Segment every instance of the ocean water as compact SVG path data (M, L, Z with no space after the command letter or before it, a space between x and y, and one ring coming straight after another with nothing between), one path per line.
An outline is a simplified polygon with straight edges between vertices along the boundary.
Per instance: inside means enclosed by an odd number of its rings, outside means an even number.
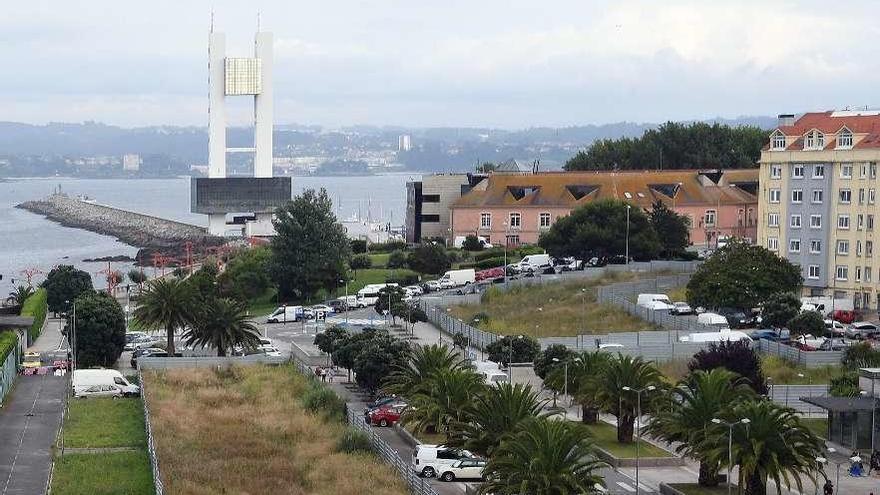
M0 183L0 294L4 297L17 285L24 280L22 269L35 268L45 273L35 276L35 282L41 281L52 267L61 264L72 264L92 274L95 287L106 287L103 274L98 272L107 268L107 263L85 263L83 259L119 255L135 256L137 250L110 237L61 226L29 212L13 207L24 201L43 198L58 188L72 196L85 195L102 204L198 225L206 225L205 216L190 212L190 187L188 178L127 180L113 179L40 178L36 179L11 179ZM401 225L404 221L406 197L405 185L408 180L419 179L418 174L389 174L363 177L293 177L293 195L308 189L325 188L332 197L338 218L345 219L356 216ZM112 269L127 272L132 265L123 263L112 263Z

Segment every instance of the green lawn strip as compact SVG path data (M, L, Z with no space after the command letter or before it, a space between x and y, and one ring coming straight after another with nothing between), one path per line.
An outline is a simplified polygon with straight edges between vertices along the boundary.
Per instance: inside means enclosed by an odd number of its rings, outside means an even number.
M815 368L809 368L795 365L789 361L777 356L772 356L764 355L762 358L762 370L765 376L772 379L770 382L773 385L793 385L826 384L830 383L830 379L837 376L841 375L846 371L840 366L827 366Z
M373 268L383 268L387 266L387 263L391 253L377 253L375 254L370 254L368 255L371 260Z
M68 454L56 458L52 481L51 494L58 495L152 495L154 491L150 461L146 449L141 451L93 454Z
M71 400L69 413L64 424L64 446L70 448L136 447L146 446L145 425L141 400L137 398L90 398Z
M680 483L678 484L669 484L669 486L686 495L728 495L728 489L726 483L715 487L704 487L694 483ZM735 485L731 487L733 493L738 493Z
M596 445L606 451L619 458L636 458L636 445L635 440L630 444L622 444L617 441L617 430L615 426L600 421L598 424L590 424L584 425L590 432ZM653 457L673 457L674 455L647 442L643 439L639 448L639 455L644 458Z
M822 438L827 438L827 428L828 427L826 418L801 418L801 423L818 436Z

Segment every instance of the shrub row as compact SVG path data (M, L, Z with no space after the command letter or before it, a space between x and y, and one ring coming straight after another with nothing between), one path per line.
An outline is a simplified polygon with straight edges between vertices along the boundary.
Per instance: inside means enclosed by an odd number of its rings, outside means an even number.
M21 316L31 316L35 319L28 333L30 342L35 341L40 334L46 318L47 310L47 294L45 288L40 288L24 302L21 312Z
M4 363L9 354L13 351L17 344L17 338L15 332L11 331L4 331L0 333L0 365Z
M372 243L368 245L368 253L388 253L392 252L396 250L405 250L407 246L404 241L391 241L383 243Z

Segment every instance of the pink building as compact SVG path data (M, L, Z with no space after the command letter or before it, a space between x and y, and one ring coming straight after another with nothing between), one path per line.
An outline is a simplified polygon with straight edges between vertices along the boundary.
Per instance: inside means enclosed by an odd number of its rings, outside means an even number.
M549 172L533 174L492 174L450 206L450 222L453 237L473 234L485 237L493 244L503 245L506 239L509 245L536 243L541 232L548 229L557 219L584 204L597 199L616 198L647 210L658 200L691 220L690 240L695 247L714 246L719 236L735 236L755 240L757 227L757 169L724 171L673 170L665 171L583 172Z

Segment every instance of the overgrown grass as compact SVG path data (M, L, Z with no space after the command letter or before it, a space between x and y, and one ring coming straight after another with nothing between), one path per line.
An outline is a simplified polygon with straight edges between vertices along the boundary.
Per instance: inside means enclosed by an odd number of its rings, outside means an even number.
M28 332L31 343L40 335L47 313L47 291L43 288L38 288L36 292L27 299L22 306L20 314L23 316L32 316L34 320L32 325Z
M70 410L64 426L64 443L66 447L77 448L127 447L141 447L146 445L145 425L141 400L134 398L89 398L70 401Z
M764 373L768 378L772 378L772 384L794 384L798 385L815 384L828 384L831 378L841 375L845 370L839 366L828 366L816 368L809 368L796 365L778 356L774 356L762 355L762 369ZM804 377L797 376L799 373Z
M686 295L686 287L679 287L667 290L666 293L670 299L670 300L674 302L685 301L687 300Z
M673 384L678 383L683 378L688 375L689 371L688 366L689 360L679 359L674 360L664 361L654 363L666 379L668 383Z
M670 484L671 487L686 495L728 495L728 488L725 483L715 487L705 487L701 486L696 483L678 483L676 484ZM734 484L731 488L733 493L738 493L738 487Z
M100 454L67 454L57 458L53 474L51 494L59 495L152 495L154 492L150 462L145 449L132 452L124 452Z
M269 288L263 295L248 301L248 311L251 316L264 316L269 314L278 307L277 296L277 289L273 288Z
M371 260L373 268L383 268L387 266L387 263L391 253L376 253L374 254L370 254L368 255Z
M298 399L309 389L308 380L291 366L250 366L226 370L190 369L147 372L144 377L149 395L150 408L164 484L168 493L183 494L228 493L293 493L353 495L380 491L390 495L404 494L408 491L391 469L369 454L339 452L339 446L347 427L341 422L328 419L324 413L309 413Z
M800 418L801 423L818 436L822 438L827 438L827 431L828 423L826 418Z
M597 446L619 458L636 458L636 449L635 436L633 443L627 444L617 442L617 430L615 426L600 421L600 423L584 425L590 433ZM672 454L649 443L643 440L639 447L639 451L640 457L672 457Z
M0 331L0 366L4 363L7 357L15 348L18 342L15 331Z
M632 280L645 275L623 272L611 272L600 277L537 285L519 286L514 282L507 293L492 287L484 293L480 304L452 306L453 315L465 321L472 321L479 312L489 316L489 322L480 322L480 327L494 333L505 335L526 334L534 337L565 336L575 336L581 334L600 334L627 331L656 330L656 326L642 319L632 316L614 305L597 303L597 287L621 281Z

